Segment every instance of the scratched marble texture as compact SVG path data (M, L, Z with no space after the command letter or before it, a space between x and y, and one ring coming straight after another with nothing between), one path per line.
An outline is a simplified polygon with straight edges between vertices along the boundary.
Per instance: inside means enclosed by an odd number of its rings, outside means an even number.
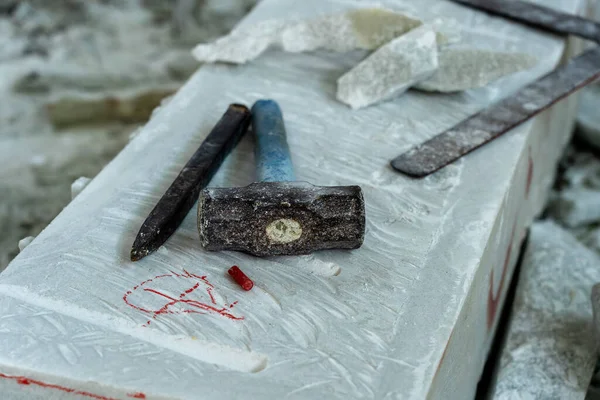
M596 254L583 246L575 237L552 221L536 222L532 227L528 245L525 253L505 345L501 354L499 375L493 391L493 399L500 400L536 398L545 399L584 399L593 371L595 361L597 357L590 302L592 287L600 278L600 260Z
M486 88L453 95L435 95L413 92L388 103L356 112L335 101L336 79L365 54L287 54L273 51L245 66L215 65L201 68L170 102L157 111L149 124L115 159L0 276L0 372L27 373L125 398L129 390L143 391L151 398L234 398L242 393L253 398L420 398L440 395L439 387L463 397L470 393L488 347L484 312L489 276L494 265L502 262L513 215L521 202L529 145L543 143L546 125L526 124L498 141L424 180L411 180L391 170L388 160L555 67L565 48L563 40L440 0L405 2L389 0L379 4L429 20L441 16L458 19L464 26L464 41L504 51L526 51L540 59L535 69L508 77ZM231 101L249 104L262 97L276 99L283 109L298 179L321 185L361 184L365 195L368 224L364 247L355 251L326 251L311 256L259 259L236 253L207 253L200 249L193 211L163 249L135 264L128 261L128 252L139 225ZM366 1L264 0L242 24L270 18L311 16L374 4ZM211 184L215 186L242 186L253 181L252 142L247 137L229 158ZM535 173L536 195L519 220L522 229L543 204L556 156L552 153ZM473 360L463 364L448 356L459 379L437 378L449 342L449 351L472 344ZM225 274L231 265L238 265L255 281L255 289L245 294ZM483 325L472 329L475 341L451 342L452 332L465 320ZM241 318L233 319L205 307L200 315L192 303L174 302L168 312L156 314L140 310L158 310L173 299L186 298ZM574 13L582 3L557 0L544 3ZM550 144L564 143L567 132L553 125ZM214 286L209 295L201 277ZM204 286L180 297L196 283ZM571 115L565 110L560 117L567 122ZM477 317L464 315L472 307Z

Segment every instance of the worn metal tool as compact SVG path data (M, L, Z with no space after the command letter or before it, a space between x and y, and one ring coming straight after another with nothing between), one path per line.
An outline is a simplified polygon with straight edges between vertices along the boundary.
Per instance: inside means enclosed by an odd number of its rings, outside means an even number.
M455 161L463 156L493 140L546 109L550 106L600 77L600 47L595 47L576 57L566 64L521 89L516 93L459 123L451 128L392 160L391 165L398 171L417 178L426 176ZM454 0L454 1L553 32L563 34L571 34L595 41L600 43L600 24L583 18L558 12L548 8L520 1L492 0Z
M201 191L198 212L198 226L202 245L208 250L237 250L260 256L307 254L317 250L330 249L354 249L362 246L365 229L365 210L362 192L360 186L318 187L305 182L292 182L295 178L286 138L285 128L281 111L277 103L271 100L260 100L252 107L252 128L256 140L255 149L259 182L240 188L211 188Z
M179 226L197 200L199 193L210 181L222 163L224 159L238 143L247 130L250 123L251 114L246 106L238 104L232 104L184 167L151 212L139 230L132 247L130 257L132 261L136 261L156 250L168 239Z

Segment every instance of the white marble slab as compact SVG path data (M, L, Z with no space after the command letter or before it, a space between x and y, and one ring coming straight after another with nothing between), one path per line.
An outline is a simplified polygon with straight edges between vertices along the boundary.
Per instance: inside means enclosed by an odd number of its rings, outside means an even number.
M539 58L539 66L481 89L449 96L411 92L390 102L355 112L335 100L336 81L361 55L287 54L273 51L245 66L214 65L201 68L168 104L159 110L143 130L9 266L0 277L0 388L17 399L46 393L56 399L77 397L102 399L145 397L149 399L320 398L468 398L472 395L483 366L523 232L545 201L557 158L572 126L575 101L564 102L485 148L423 180L413 180L391 170L388 160L555 67L566 50L564 40L440 0L406 2L387 0L382 5L430 20L441 15L459 20L466 26L465 42L500 50L529 52ZM128 261L129 249L141 222L231 101L249 104L264 96L278 100L283 109L298 178L320 185L360 184L365 192L368 226L363 248L353 251L325 251L312 256L260 259L236 253L207 253L200 248L193 211L161 251L134 264ZM362 0L264 0L242 24L269 18L311 16L373 4ZM216 176L212 185L246 185L254 179L251 140L244 140ZM243 292L225 273L235 263L256 282L253 291ZM583 1L553 0L544 3L575 13ZM186 297L216 309L202 314L179 299Z

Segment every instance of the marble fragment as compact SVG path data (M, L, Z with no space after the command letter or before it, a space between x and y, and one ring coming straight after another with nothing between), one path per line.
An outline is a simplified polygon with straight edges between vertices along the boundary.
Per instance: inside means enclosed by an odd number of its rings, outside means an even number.
M274 20L265 20L254 25L233 30L230 34L220 38L211 43L197 45L192 52L197 61L210 63L219 62L225 62L237 64L243 64L256 58L273 45L277 43L282 31L286 25L284 21Z
M18 242L18 247L20 252L24 250L35 238L34 236L29 236L22 239Z
M229 34L211 43L197 45L192 53L197 60L203 62L225 62L241 64L256 58L271 46L277 46L289 52L307 52L321 49L341 52L345 52L357 49L372 50L422 24L418 19L382 8L368 8L349 11L345 13L329 15L301 21L266 20L250 26L235 29Z
M425 25L395 39L384 45L344 75L338 80L337 99L355 109L363 108L399 95L416 83L431 76L436 70L438 66L438 59L436 37L436 32L430 27Z
M448 47L439 51L439 67L433 76L427 80L416 85L414 89L437 92L453 92L482 87L504 76L531 68L536 64L536 58L523 53L515 53L497 52L488 50Z
M291 52L303 52L321 49L343 52L351 51L357 49L371 50L379 47L391 40L421 25L421 20L382 8L367 8L354 10L342 14L325 16L296 23L291 25L282 32L281 42L284 50Z
M587 225L580 228L572 229L570 231L577 236L578 240L582 243L588 248L594 251L598 254L600 254L600 229L592 226L594 225Z
M91 181L91 179L83 176L77 179L72 183L71 188L71 199L74 199Z
M494 390L493 399L537 398L542 399L584 399L596 359L591 307L589 303L593 282L600 281L600 258L577 241L575 237L552 221L536 223L532 226L529 243L525 254L505 346L502 352L498 378Z
M549 206L549 214L563 225L570 228L575 228L600 221L600 191L596 190L592 190L585 188L570 188L562 191L554 198Z

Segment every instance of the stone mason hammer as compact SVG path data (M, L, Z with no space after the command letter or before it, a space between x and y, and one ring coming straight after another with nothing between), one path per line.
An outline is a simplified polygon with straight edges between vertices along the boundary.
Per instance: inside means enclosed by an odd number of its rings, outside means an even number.
M242 188L209 188L201 191L198 210L198 226L202 245L209 251L229 250L245 252L258 256L309 254L314 251L328 249L356 249L362 245L365 231L365 209L362 191L359 186L320 187L304 182L293 182L295 178L286 136L282 113L277 103L271 100L258 100L252 108L252 129L255 136L255 151L257 178L261 181Z

